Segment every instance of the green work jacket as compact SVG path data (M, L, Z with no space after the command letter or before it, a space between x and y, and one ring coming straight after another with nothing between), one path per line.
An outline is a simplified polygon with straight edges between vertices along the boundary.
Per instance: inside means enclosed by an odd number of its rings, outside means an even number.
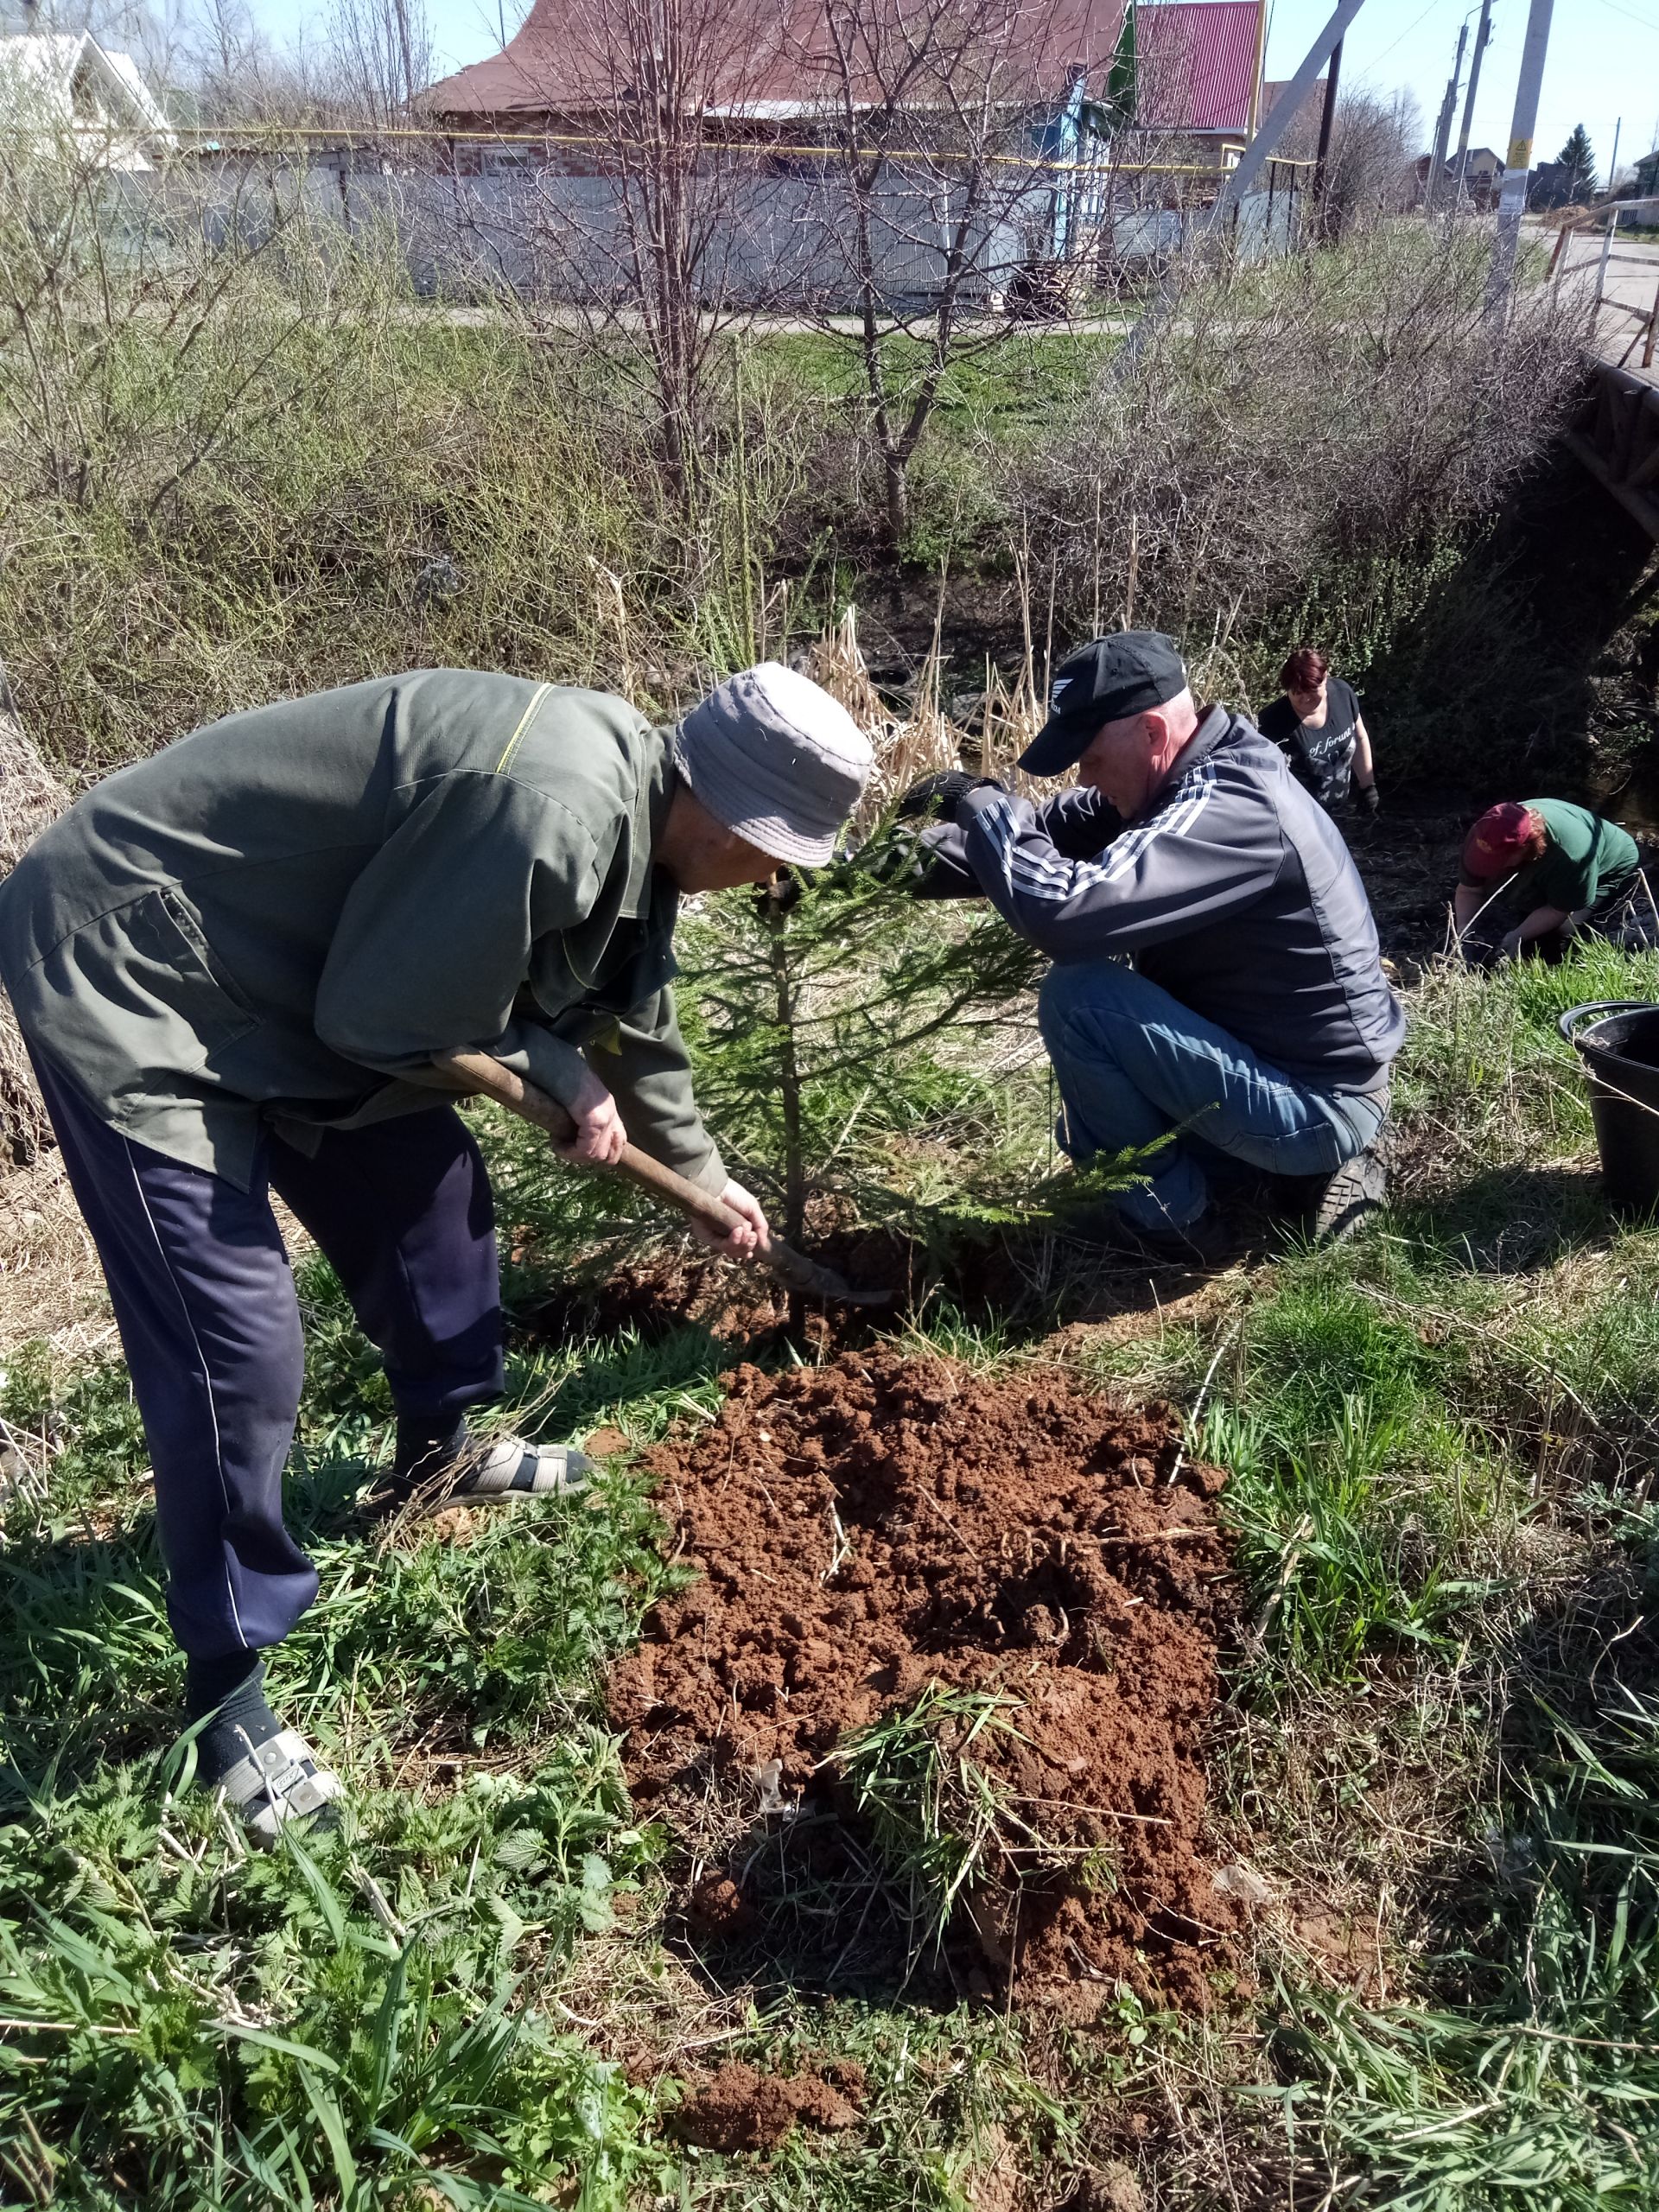
M417 1076L442 1050L481 1047L569 1103L588 1062L614 1096L634 1141L707 1188L719 1189L726 1173L697 1113L670 988L677 891L651 856L675 783L664 737L617 696L488 673L433 670L381 679L226 717L92 787L36 841L0 888L0 969L26 1035L76 1082L101 1119L139 1142L247 1188L255 1176L262 1124L310 1151L321 1133L432 1107L433 1089Z

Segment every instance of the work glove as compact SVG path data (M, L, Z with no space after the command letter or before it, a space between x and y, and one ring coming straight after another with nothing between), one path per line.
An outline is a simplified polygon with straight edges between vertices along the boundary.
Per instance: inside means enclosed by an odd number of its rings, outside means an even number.
M1361 804L1371 817L1376 817L1380 810L1380 794L1374 783L1371 786L1358 788L1358 797Z
M1007 787L996 778L971 776L962 771L934 772L913 784L902 794L897 810L897 820L913 820L925 817L957 823L959 801L971 791L986 788L1005 791Z
M856 859L857 869L875 882L899 889L912 899L930 900L982 896L977 880L961 861L938 849L930 840L944 824L921 830L895 823L862 849Z

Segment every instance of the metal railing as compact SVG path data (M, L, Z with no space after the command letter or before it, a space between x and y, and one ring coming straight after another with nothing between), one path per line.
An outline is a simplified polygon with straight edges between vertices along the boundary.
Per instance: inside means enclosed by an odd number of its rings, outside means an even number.
M1659 331L1659 272L1656 272L1656 289L1652 303L1645 309L1606 290L1608 272L1616 264L1653 269L1649 257L1617 254L1615 248L1620 221L1645 212L1652 221L1659 224L1659 195L1637 200L1610 202L1560 227L1546 275L1554 295L1558 297L1567 277L1589 268L1588 261L1573 264L1567 251L1571 240L1601 232L1601 246L1596 261L1594 289L1586 307L1586 343L1593 351L1600 350L1600 319L1604 308L1636 319L1636 326L1616 364L1624 369L1639 344L1642 347L1641 367L1652 368Z

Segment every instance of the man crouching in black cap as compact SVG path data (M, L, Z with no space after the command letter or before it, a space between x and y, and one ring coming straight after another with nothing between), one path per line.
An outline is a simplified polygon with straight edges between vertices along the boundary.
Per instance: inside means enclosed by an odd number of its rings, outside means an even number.
M1149 1179L1116 1200L1125 1240L1166 1258L1215 1257L1221 1240L1210 1205L1210 1175L1229 1161L1277 1177L1305 1179L1317 1234L1343 1235L1382 1199L1387 1182L1376 1143L1389 1109L1389 1068L1403 1039L1403 1010L1383 976L1368 899L1341 836L1323 809L1290 777L1283 754L1248 721L1220 707L1196 708L1176 645L1161 633L1125 631L1071 653L1052 677L1049 719L1019 764L1035 777L1078 769L1078 785L1039 809L988 782L946 796L947 817L923 833L936 861L930 888L983 891L1016 931L1053 958L1040 997L1040 1021L1063 1098L1062 1144L1078 1164L1179 1135L1151 1156Z

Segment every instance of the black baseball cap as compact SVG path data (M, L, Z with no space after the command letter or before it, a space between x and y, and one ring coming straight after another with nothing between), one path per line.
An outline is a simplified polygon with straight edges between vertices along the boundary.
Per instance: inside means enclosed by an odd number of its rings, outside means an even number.
M1101 725L1166 703L1187 687L1188 676L1173 639L1157 632L1124 631L1093 640L1069 654L1053 672L1050 686L1048 720L1017 763L1028 774L1055 777L1076 765Z

